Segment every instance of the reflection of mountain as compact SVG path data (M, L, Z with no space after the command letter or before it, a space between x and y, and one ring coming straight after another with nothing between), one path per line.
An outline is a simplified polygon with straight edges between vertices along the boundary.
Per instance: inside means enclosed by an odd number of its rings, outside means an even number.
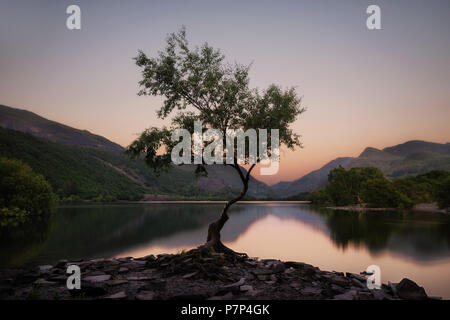
M183 248L197 246L205 241L207 227L209 223L216 219L222 207L221 204L174 204L96 206L61 208L53 221L47 243L37 262L47 263L63 258L69 259L103 257L113 256L136 250L158 246L178 250ZM421 261L430 261L450 257L450 216L442 214L432 214L389 212L375 212L359 213L325 210L316 211L306 205L288 204L237 204L230 212L231 216L223 231L222 239L226 242L234 241L257 222L270 215L286 221L297 221L326 235L338 246L345 250L349 245L366 248L373 254L386 250L410 259Z

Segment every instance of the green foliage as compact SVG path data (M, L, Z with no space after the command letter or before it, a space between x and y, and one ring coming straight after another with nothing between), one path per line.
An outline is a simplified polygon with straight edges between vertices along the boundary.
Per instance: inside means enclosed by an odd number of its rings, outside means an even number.
M313 204L322 205L331 205L342 206L363 204L369 207L380 208L409 208L418 203L426 203L437 202L441 208L445 208L449 206L448 194L450 194L449 190L450 172L437 170L431 171L428 173L415 176L415 177L396 178L392 182L385 178L383 174L379 169L370 167L358 168L353 168L346 170L342 167L338 167L330 172L328 185L310 194L310 200Z
M388 180L384 178L375 178L364 181L361 187L362 191L361 193L361 197L368 207L375 208L410 208L413 206L413 202L406 196L397 190L393 184Z
M0 157L0 227L14 227L23 223L32 218L46 217L51 214L53 208L55 203L55 198L50 184L46 181L42 175L35 174L31 168L27 165L18 160Z
M301 100L294 89L283 90L275 85L270 85L267 90L261 91L249 89L249 67L237 64L227 64L222 53L205 43L200 47L190 48L184 27L178 32L169 35L165 49L159 52L158 57L150 58L140 50L135 59L137 66L141 68L142 79L139 83L141 89L138 95L164 96L163 106L158 112L159 118L167 118L175 109L180 112L172 118L171 128L152 128L145 131L128 148L128 152L131 156L138 157L144 152L148 165L156 170L160 168L165 169L170 165L170 155L175 143L170 140L172 130L180 128L193 132L195 120L201 120L205 130L211 128L218 129L225 138L226 129L279 129L279 142L289 148L300 146L299 136L289 127L304 110L300 105ZM267 147L269 152L271 147L269 130ZM224 151L223 160L227 156ZM248 162L248 153L245 158Z
M92 148L63 145L40 139L21 132L0 128L0 148L2 156L19 159L30 166L34 171L43 175L50 183L54 191L62 201L68 200L69 202L80 199L89 200L101 200L105 199L112 200L137 200L142 198L145 188L132 181L112 167L110 164L119 166L130 161L125 155L117 154Z
M333 199L332 198L325 188L323 188L311 193L310 194L308 200L312 203L314 204L327 206L330 205L334 205Z
M447 176L444 181L440 184L440 187L436 193L435 197L440 208L446 208L446 209L450 208L450 176Z
M329 196L333 204L340 206L359 204L362 200L361 198L362 184L369 179L384 179L383 173L379 169L370 167L362 168L352 168L348 171L340 166L330 172L328 178L328 184L326 188L326 192Z
M346 206L351 205L365 205L371 207L402 208L407 208L412 206L412 202L404 195L395 189L394 185L390 181L385 178L383 174L379 169L371 167L357 168L352 168L348 170L340 166L332 170L329 174L327 186L315 192L311 193L310 199L313 204L324 205Z
M441 170L434 170L427 173L411 177L400 178L394 179L393 183L397 190L403 193L415 203L426 203L437 202L441 208L446 208L450 206L448 200L450 192L449 188L450 172Z

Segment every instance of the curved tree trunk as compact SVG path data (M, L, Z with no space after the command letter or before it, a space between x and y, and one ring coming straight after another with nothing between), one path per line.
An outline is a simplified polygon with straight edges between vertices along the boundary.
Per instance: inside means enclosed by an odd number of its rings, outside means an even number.
M241 192L237 197L233 199L228 201L223 209L219 219L209 225L208 231L207 240L204 247L209 248L213 248L216 252L231 253L235 254L237 253L227 247L221 242L220 238L221 234L220 233L223 227L229 218L228 213L228 209L235 203L242 199L246 195L251 172L256 164L254 164L250 167L245 177L244 176L238 164L236 163L230 166L234 167L237 170L241 179L243 183L243 188Z

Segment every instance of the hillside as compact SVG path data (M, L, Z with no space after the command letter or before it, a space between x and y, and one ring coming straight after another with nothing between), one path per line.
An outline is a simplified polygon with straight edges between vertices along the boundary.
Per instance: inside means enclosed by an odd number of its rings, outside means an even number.
M415 140L380 150L375 148L368 147L356 158L338 158L328 163L323 167L308 174L299 179L288 182L281 182L271 187L275 197L287 197L315 190L326 184L328 173L333 169L340 165L345 168L362 167L374 167L378 168L389 178L394 178L422 174L434 170L445 170L450 171L450 143L442 144Z
M295 195L300 193L307 192L317 189L321 187L326 184L329 172L333 169L339 166L345 166L355 159L347 156L343 158L338 158L328 163L320 169L313 171L299 179L295 180L291 182L280 182L270 187L273 193L277 197L287 197Z
M8 107L0 104L0 127L19 131L29 133L35 136L58 143L62 144L97 148L101 150L111 151L116 153L123 152L124 148L116 143L112 142L101 136L90 133L89 131L76 129L41 117L36 114L29 111Z
M160 194L175 198L226 199L240 191L241 183L237 174L232 168L218 165L208 167L208 176L195 179L195 166L186 166L174 167L158 176L140 160L131 160L124 154L105 151L97 148L63 145L35 137L30 134L12 130L0 128L0 156L19 159L30 165L35 171L44 175L60 198L76 197L93 200L139 200L146 194ZM265 184L253 179L248 194L253 197L264 197L268 194L269 190Z

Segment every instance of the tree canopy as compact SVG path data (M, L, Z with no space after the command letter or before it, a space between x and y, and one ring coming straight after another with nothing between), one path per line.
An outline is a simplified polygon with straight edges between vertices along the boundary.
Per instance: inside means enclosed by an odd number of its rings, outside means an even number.
M205 43L199 47L191 48L186 37L186 31L183 27L179 32L170 34L165 49L154 58L150 58L141 50L135 59L137 66L141 68L142 79L139 83L140 87L139 95L164 96L164 103L157 113L162 120L177 111L172 119L170 127L150 128L144 131L128 148L128 153L135 157L145 153L147 165L155 169L166 168L171 165L171 151L176 143L170 139L174 129L182 128L187 130L192 134L194 130L194 121L201 121L204 129L218 129L225 138L227 129L256 129L279 129L279 144L291 148L301 145L298 134L294 133L290 126L305 109L301 107L301 100L293 87L285 90L273 84L263 91L249 88L249 66L226 63L224 55L218 50ZM270 133L268 133L268 148L270 153ZM232 152L224 149L223 160L226 156L224 152Z

